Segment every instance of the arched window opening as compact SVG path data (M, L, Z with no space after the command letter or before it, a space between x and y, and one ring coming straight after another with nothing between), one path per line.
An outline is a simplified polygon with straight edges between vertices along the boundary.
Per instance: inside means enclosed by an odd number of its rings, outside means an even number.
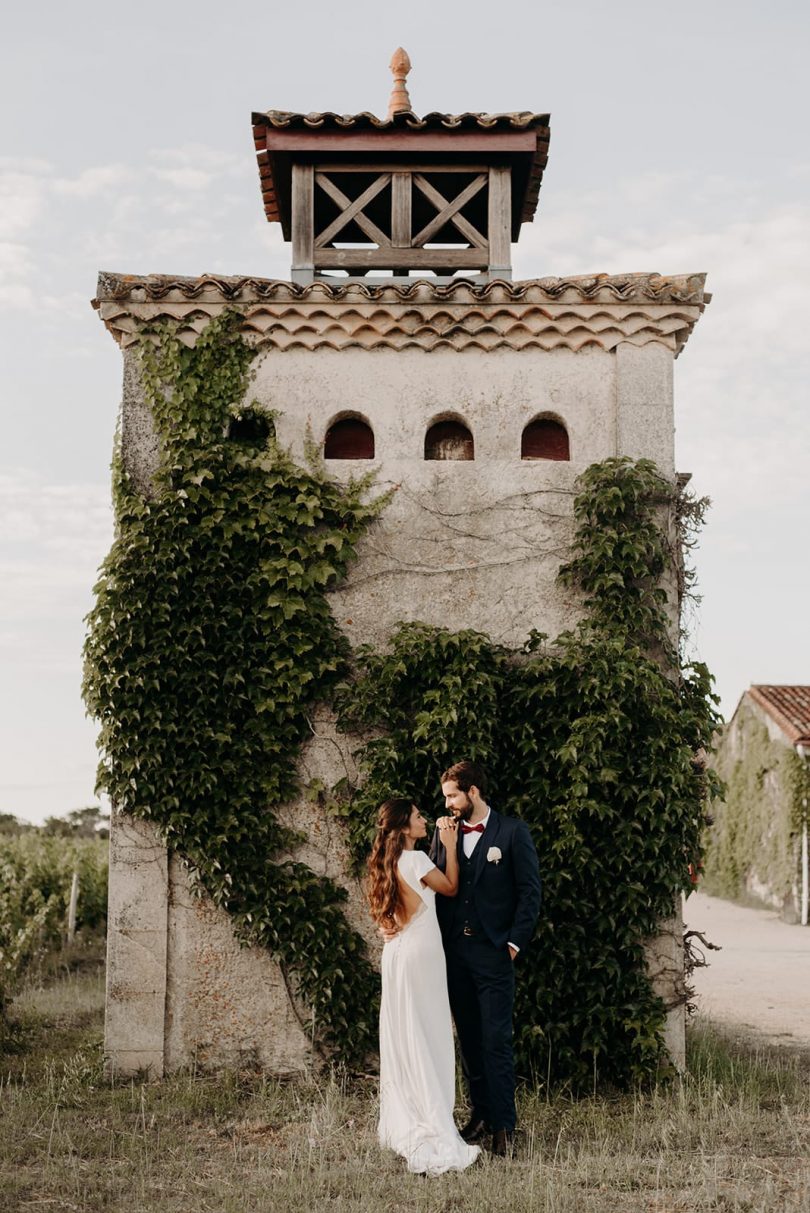
M529 423L523 431L521 446L521 458L525 460L543 459L547 460L570 461L570 451L569 436L563 424L550 418L540 418Z
M324 455L326 459L373 459L375 455L375 445L374 434L370 426L359 417L344 417L331 424L327 430L324 446Z
M472 433L461 421L451 419L436 422L428 429L425 439L425 460L474 460L474 443Z
M264 446L270 437L275 436L275 427L271 416L251 408L246 408L230 420L227 433L228 439L246 447L259 448Z

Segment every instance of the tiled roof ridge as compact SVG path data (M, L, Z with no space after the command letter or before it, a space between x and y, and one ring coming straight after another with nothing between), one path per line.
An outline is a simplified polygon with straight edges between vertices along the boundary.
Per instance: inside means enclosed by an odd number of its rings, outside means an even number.
M794 684L753 684L749 689L749 694L754 701L767 712L783 730L793 744L810 744L810 685Z
M175 291L187 299L194 299L208 289L216 290L225 300L234 301L246 293L257 299L281 298L303 302L315 301L336 302L359 300L397 302L426 301L449 302L461 295L469 299L516 302L540 295L550 302L560 301L568 292L574 292L587 302L599 301L603 291L618 302L682 303L704 306L712 297L704 290L706 273L663 276L657 273L605 274L528 279L516 281L498 280L478 284L461 278L451 283L435 284L429 279L411 279L407 281L375 284L352 282L322 282L295 284L282 279L206 274L196 277L163 274L129 275L102 271L99 275L95 307L103 300L126 301L136 290L152 300L160 300Z
M349 128L400 129L422 130L443 127L450 129L477 127L481 129L493 129L509 127L523 129L548 126L551 115L526 111L492 113L468 111L458 114L449 114L433 111L421 117L412 112L395 113L391 118L380 118L369 111L352 114L341 114L331 111L304 113L271 109L251 114L253 125L266 124L278 129L302 127L309 129Z

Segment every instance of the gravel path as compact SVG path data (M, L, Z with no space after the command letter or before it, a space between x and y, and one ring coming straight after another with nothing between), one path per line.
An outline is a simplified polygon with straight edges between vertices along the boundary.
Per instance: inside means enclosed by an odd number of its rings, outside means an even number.
M732 1028L756 1032L774 1043L810 1048L810 927L784 924L775 912L747 908L699 893L693 893L684 903L684 918L688 928L700 930L709 941L720 946L723 951L706 953L710 967L697 969L693 976L700 1015Z

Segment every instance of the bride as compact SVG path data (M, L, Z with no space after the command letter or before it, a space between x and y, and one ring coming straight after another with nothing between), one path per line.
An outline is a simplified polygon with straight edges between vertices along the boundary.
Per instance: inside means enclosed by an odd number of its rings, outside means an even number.
M479 1154L479 1148L463 1142L452 1119L455 1096L455 1057L446 979L446 963L435 907L436 893L453 898L458 889L457 826L452 817L441 818L436 825L448 858L446 875L415 844L427 836L427 825L420 811L407 798L384 801L379 811L378 830L369 860L368 898L373 919L389 936L382 953L382 999L380 1015L380 1143L405 1157L409 1171L431 1175L467 1168Z

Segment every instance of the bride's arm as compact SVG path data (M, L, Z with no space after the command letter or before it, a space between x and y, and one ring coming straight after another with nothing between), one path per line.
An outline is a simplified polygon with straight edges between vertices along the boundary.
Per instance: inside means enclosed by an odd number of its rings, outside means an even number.
M436 866L422 878L422 883L436 892L448 897L455 897L457 893L459 880L457 845L457 823L451 816L439 819L438 826L440 840L445 850L446 860L446 868L444 873Z

